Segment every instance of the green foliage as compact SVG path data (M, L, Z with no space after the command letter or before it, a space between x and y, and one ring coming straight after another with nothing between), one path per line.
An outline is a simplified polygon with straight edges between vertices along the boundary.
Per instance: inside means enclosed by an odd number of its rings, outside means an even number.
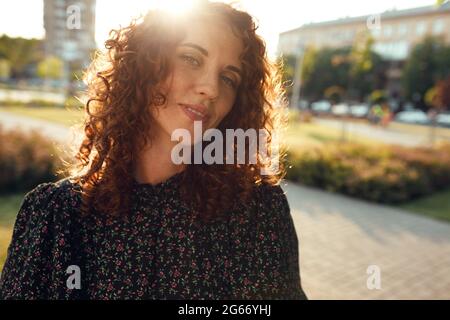
M436 0L436 5L439 6L443 5L445 3L449 1L447 0Z
M316 64L317 50L313 47L312 46L305 49L302 66L302 82L304 82L311 78L312 72L313 74L315 67L316 69Z
M5 59L8 61L11 68L11 76L15 78L25 77L27 76L27 72L26 68L30 65L36 63L42 59L44 55L42 47L42 40L35 39L13 38L3 35L0 38L0 59Z
M372 50L374 41L371 36L356 40L350 54L351 65L350 74L350 86L349 90L350 98L358 100L363 100L370 92L383 86L384 70L385 66L381 56L376 53Z
M426 104L431 108L435 109L435 111L447 110L450 106L450 76L447 76L447 78L437 81L434 87L430 88L425 94L425 98L424 99Z
M381 57L372 51L373 39L365 36L357 39L352 47L334 48L336 49L327 48L316 50L312 48L308 48L305 52L302 69L303 94L307 97L313 100L323 98L326 90L333 87L340 87L344 93L340 98L348 98L352 99L363 100L371 91L384 85L384 71L385 65Z
M35 132L27 134L20 131L5 131L0 128L0 193L8 193L29 190L38 184L44 182L52 181L56 179L55 171L61 167L61 163L57 155L57 151L51 142Z
M292 94L292 88L293 80L295 75L296 57L293 55L284 55L286 56L279 57L277 62L280 66L282 71L282 79L283 85L286 91L286 94L289 98Z
M406 62L403 74L403 82L406 98L416 102L422 105L425 105L426 95L427 91L434 86L436 82L450 75L450 47L446 46L440 38L426 37L423 41L415 46Z
M348 58L350 52L350 48L345 48L331 49L327 48L318 51L315 53L311 51L307 52L303 64L304 71L303 74L303 87L302 91L305 96L313 100L319 99L323 96L326 89L333 86L337 86L347 90L349 83L350 61Z
M289 154L288 159L288 168L287 178L291 180L330 191L342 193L380 203L400 203L450 187L450 146L446 145L436 148L409 148L395 147L373 148L356 144L343 144L332 147L310 149L298 154Z
M345 90L341 87L337 86L332 86L330 87L325 89L324 94L324 96L328 99L326 100L333 101L334 103L338 103L341 101L345 94Z
M37 71L37 75L42 78L59 79L61 79L63 75L63 63L59 58L52 56L46 58L38 64Z
M7 59L1 58L0 59L0 79L7 79L10 77L11 73L11 67L10 63Z
M385 91L383 90L375 90L370 94L369 98L369 102L377 104L385 102L387 99L387 95Z
M434 218L440 219L445 221L450 222L450 189L446 189L445 191L436 192L431 195L409 202L401 205L402 208L407 210L411 212L415 212L427 216Z

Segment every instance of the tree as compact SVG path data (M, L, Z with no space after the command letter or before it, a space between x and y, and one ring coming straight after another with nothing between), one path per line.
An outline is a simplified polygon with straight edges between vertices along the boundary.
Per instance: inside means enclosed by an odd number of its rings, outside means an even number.
M435 88L436 88L436 107L441 110L450 108L450 76L446 78L446 79L438 81Z
M37 75L42 78L59 79L63 78L63 62L58 58L53 56L49 56L38 64L37 71Z
M349 93L351 97L358 100L362 100L374 90L377 89L381 89L384 85L384 73L385 73L383 61L380 55L372 51L374 41L372 37L363 35L363 37L359 37L354 43L351 50L350 55L351 66L350 71L350 86Z
M450 46L442 46L437 50L435 58L437 70L436 71L436 78L440 79L444 79L450 76Z
M374 104L378 104L383 103L387 101L387 95L385 91L383 90L374 90L369 96L369 101Z
M406 98L416 102L421 108L426 108L425 95L428 89L433 87L437 81L445 78L450 75L450 50L448 46L447 48L440 38L426 37L423 41L415 46L406 62L402 80Z
M10 76L11 67L9 61L5 59L0 58L0 79L8 79Z
M439 6L443 5L445 3L449 1L447 0L436 0L436 5Z
M0 59L5 59L9 61L10 69L12 78L22 78L32 76L27 73L27 66L36 63L43 58L42 40L35 39L13 38L3 35L0 38Z
M336 104L337 103L341 102L342 99L345 93L345 90L342 88L338 86L333 86L326 88L324 92L324 96L330 101L331 101Z
M296 61L296 57L293 55L283 55L283 56L277 58L277 64L281 65L282 69L282 79L283 85L286 91L286 95L291 98L292 92L292 85L295 72Z
M304 57L302 79L303 87L302 91L304 95L310 99L314 100L322 98L326 89L335 86L340 87L343 91L347 91L349 83L350 60L349 59L350 48L348 47L333 49L327 48L317 51L313 49L307 49Z

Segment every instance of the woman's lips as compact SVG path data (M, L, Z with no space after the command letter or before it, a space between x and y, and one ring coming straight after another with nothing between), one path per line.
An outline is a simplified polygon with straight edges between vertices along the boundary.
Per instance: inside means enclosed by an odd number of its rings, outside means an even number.
M204 113L200 111L194 106L193 106L181 104L180 105L184 113L193 121L204 121L208 118L207 114Z

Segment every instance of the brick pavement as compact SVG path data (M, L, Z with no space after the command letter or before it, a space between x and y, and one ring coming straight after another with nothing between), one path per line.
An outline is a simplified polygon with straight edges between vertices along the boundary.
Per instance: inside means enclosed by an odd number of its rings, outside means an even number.
M289 201L300 244L300 260L302 284L306 293L310 299L450 299L450 223L434 220L387 206L378 205L336 194L330 193L289 182L284 182L283 186ZM376 265L380 268L381 280L381 289L368 289L366 283L369 276L366 272L369 265Z

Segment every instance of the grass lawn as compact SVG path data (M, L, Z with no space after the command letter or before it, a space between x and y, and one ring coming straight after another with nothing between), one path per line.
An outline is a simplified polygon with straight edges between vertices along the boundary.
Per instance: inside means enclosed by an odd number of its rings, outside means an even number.
M433 218L450 222L450 189L448 189L417 200L412 201L408 203L400 205L401 208Z
M81 122L83 119L84 114L82 110L50 107L32 107L10 106L2 106L0 110L10 112L16 114L44 120L56 123L70 127L71 126Z
M22 192L18 194L6 195L0 196L0 270L2 269L6 258L7 251L11 238L15 219L23 199L24 195Z
M312 122L308 123L300 122L292 123L292 121L286 132L286 143L289 147L289 150L299 150L311 147L320 147L330 143L334 144L342 142L342 131L339 129L329 127ZM346 142L355 142L363 144L376 145L382 145L381 142L359 135L354 134L347 132L345 139Z

